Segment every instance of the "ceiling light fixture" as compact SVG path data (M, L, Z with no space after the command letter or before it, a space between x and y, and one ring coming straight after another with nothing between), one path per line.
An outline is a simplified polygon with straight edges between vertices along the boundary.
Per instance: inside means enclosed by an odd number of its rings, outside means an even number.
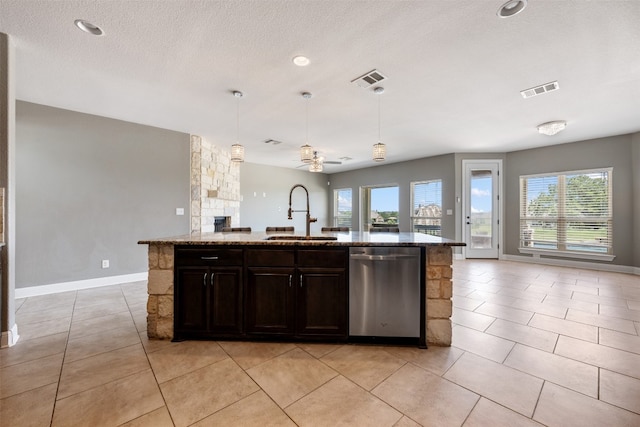
M558 133L566 128L566 121L552 121L541 124L537 126L539 133L550 136L554 135Z
M527 0L509 0L500 7L497 12L497 16L501 18L506 18L511 17L519 13L524 10L527 5Z
M243 96L243 93L239 91L233 91L233 95L237 98L237 134L236 143L231 146L231 161L236 162L244 162L244 153L245 151L243 146L239 142L239 132L240 128L239 119L239 110L240 100Z
M314 156L314 152L312 147L308 143L308 124L309 120L308 115L308 106L309 100L312 96L312 94L308 92L304 92L300 95L306 100L305 105L306 103L306 134L305 145L300 147L300 158L302 162L307 163L311 163Z
M292 60L295 65L302 67L306 66L310 64L310 59L304 56L295 56Z
M380 96L384 91L384 87L377 87L372 91L378 96L378 142L373 145L373 160L377 162L385 161L386 157L386 146L381 142L380 131L381 124L380 103Z
M310 164L309 171L312 172L322 172L323 170L323 159L319 157L318 158L317 151L313 151L313 158L311 163Z
M101 36L104 35L104 31L99 27L85 20L80 19L76 19L74 22L75 26L84 32L97 36Z

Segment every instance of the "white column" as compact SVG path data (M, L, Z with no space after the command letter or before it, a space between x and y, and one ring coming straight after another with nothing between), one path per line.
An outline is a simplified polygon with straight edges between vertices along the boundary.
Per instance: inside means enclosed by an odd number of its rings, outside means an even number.
M0 187L5 188L4 207L4 245L1 249L1 281L0 304L1 317L0 326L1 332L0 347L6 347L14 345L19 338L15 321L15 261L14 257L15 251L15 136L15 103L14 80L14 51L9 34L0 33Z

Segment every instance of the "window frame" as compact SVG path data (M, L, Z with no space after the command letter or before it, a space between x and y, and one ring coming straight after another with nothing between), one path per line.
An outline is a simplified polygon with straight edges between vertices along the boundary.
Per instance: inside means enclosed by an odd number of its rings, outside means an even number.
M440 237L442 236L442 208L443 180L439 178L437 179L433 179L410 182L410 217L411 231ZM415 209L415 189L417 185L426 184L431 184L434 183L439 183L440 187L439 189L440 197L439 204L440 212L439 216L418 216L414 215ZM425 232L416 231L416 220L437 221L439 226L437 234Z
M367 231L374 227L373 217L371 219L372 205L372 192L377 189L396 188L398 193L397 205L398 211L398 216L396 219L396 223L388 223L387 226L400 227L400 194L401 186L397 183L389 183L387 184L366 185L360 186L360 196L359 194L360 212L359 219L361 230L366 232Z
M519 176L519 212L518 249L520 253L531 254L535 257L548 256L594 260L612 261L615 257L613 250L613 167L599 168L524 175ZM592 217L586 216L571 216L566 212L568 187L567 183L570 177L591 174L607 174L607 210L606 215ZM554 206L557 214L546 216L532 216L527 213L528 202L527 195L529 179L537 178L556 178L557 198ZM600 252L593 250L581 250L574 248L581 245L571 242L568 238L571 223L595 223L606 224L606 234L605 245L599 245L605 248L607 252ZM555 244L555 248L536 247L535 230L531 231L530 222L538 222L548 224L555 232L555 240L548 240L546 244ZM594 244L584 244L585 247L598 246ZM540 239L538 243L545 244Z
M332 220L333 226L348 226L351 230L353 219L353 188L340 188L333 190L333 216ZM348 217L348 225L346 220L347 216L341 216L339 208L339 196L341 192L346 192L347 190L351 196L351 205L350 214Z

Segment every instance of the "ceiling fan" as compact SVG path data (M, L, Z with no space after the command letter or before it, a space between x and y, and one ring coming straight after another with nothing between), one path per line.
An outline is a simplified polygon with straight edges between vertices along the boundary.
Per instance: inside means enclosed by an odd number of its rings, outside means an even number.
M319 156L317 151L313 151L313 156L311 160L300 165L295 168L299 168L309 166L309 171L314 172L322 172L322 164L334 164L339 165L343 163L340 161L335 161L325 160L324 156Z

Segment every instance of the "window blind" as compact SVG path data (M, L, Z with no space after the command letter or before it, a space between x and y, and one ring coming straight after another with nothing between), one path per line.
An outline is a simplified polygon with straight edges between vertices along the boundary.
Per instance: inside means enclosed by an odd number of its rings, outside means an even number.
M441 236L442 200L442 180L430 180L432 181L411 182L412 198L412 223L413 231L437 236Z
M612 254L612 168L595 170L524 176L520 176L520 247L559 251Z
M340 189L334 190L334 226L352 227L352 190L350 189Z

